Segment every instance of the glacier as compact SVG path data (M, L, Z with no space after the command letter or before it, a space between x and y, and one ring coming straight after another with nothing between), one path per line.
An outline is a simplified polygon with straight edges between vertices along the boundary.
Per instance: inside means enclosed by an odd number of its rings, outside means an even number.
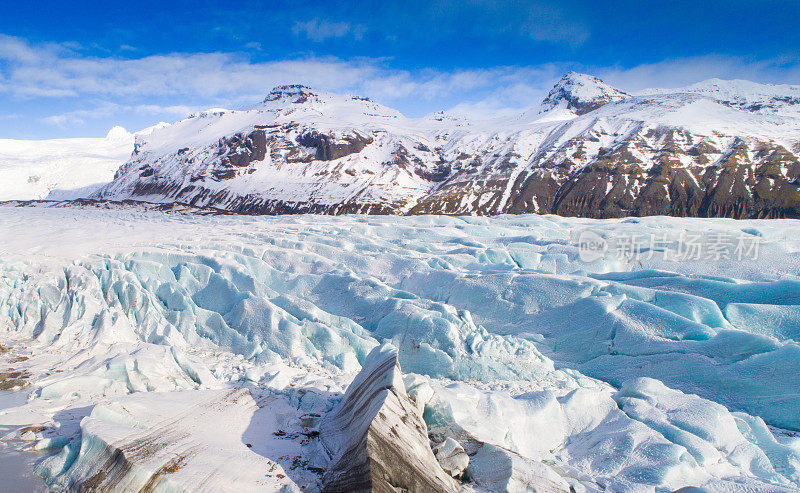
M712 491L797 491L800 482L800 221L701 219L654 217L599 220L533 215L484 217L428 216L284 216L198 215L189 210L162 211L146 205L41 205L0 209L0 426L47 456L37 461L36 471L54 490L108 484L168 491L184 489L318 491L330 460L319 440L321 423L335 411L372 351L387 344L396 348L404 393L419 408L433 447L470 458L458 481L464 491L672 491L689 485ZM587 262L577 238L584 230L607 242L630 235L654 234L674 239L693 234L743 236L758 242L758 255L745 259L676 256L680 241L667 241L645 254L626 256L610 250Z

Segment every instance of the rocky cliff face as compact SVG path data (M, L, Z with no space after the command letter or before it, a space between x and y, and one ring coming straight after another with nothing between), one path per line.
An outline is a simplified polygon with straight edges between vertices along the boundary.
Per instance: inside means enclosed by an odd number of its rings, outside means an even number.
M186 203L248 213L498 214L503 213L551 213L571 216L608 217L658 215L749 218L762 217L800 217L800 87L770 86L735 81L710 81L683 89L647 91L637 96L624 93L589 75L568 73L539 105L509 120L473 122L440 114L414 120L364 98L334 95L295 85L276 88L262 103L241 111L209 111L139 137L132 159L118 171L113 182L95 194L93 198Z

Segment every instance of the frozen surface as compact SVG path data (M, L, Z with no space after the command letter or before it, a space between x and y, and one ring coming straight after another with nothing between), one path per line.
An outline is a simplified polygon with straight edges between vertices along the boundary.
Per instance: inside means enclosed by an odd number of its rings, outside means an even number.
M139 461L136 471L158 476L158 488L171 488L207 465L237 457L258 470L275 463L275 475L265 487L248 470L220 474L216 486L318 489L328 460L316 438L318 421L334 408L368 354L378 344L389 341L397 347L407 393L418 404L436 444L453 438L470 454L466 486L477 490L524 489L540 479L579 491L618 490L657 491L697 485L714 491L790 491L800 488L800 348L797 343L800 314L800 222L651 218L597 221L546 216L456 217L198 216L157 212L142 206L124 209L0 207L0 346L0 371L8 387L21 387L28 400L0 410L0 426L36 426L25 438L31 447L54 453L36 469L51 483L64 486L85 478L119 436L135 437L180 411L210 432L165 430L164 451L195 450L194 458L168 468L157 452ZM758 253L741 260L708 255L679 259L682 238L694 234L758 239ZM578 237L585 230L609 242L633 235L656 234L669 240L638 256L617 256L612 249L588 260L578 246ZM249 392L216 414L195 405L213 392L224 394L239 387Z
M278 430L275 418L289 406L285 398L274 396L263 404L272 413L266 418L254 416L261 410L247 389L229 389L163 393L137 393L118 400L97 405L80 424L80 440L68 444L61 452L42 461L38 470L57 488L73 488L78 484L90 484L99 490L140 491L150 488L168 491L251 491L255 488L267 491L296 490L298 486L285 472L278 457L272 459L262 456L242 441L242 436L254 425L261 444L272 442L271 451L281 457L302 447L298 442L281 441L273 434ZM65 467L69 467L69 475L59 474Z

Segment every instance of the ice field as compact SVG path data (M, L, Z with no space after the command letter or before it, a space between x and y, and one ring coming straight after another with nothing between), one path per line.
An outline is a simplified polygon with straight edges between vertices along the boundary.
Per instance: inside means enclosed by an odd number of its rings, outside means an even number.
M579 491L671 491L689 485L713 491L797 491L800 484L800 220L741 221L655 217L597 221L549 216L452 217L322 216L248 217L159 212L146 207L2 207L0 216L0 425L7 435L49 455L37 461L36 472L56 489L84 484L104 467L121 467L114 447L127 450L123 485L139 485L160 470L156 490L178 490L191 485L213 490L318 491L328 461L315 434L318 422L334 408L372 350L384 342L397 347L406 392L420 408L431 436L473 440L486 445L469 460L462 487L469 491L526 490L544 478L563 489Z

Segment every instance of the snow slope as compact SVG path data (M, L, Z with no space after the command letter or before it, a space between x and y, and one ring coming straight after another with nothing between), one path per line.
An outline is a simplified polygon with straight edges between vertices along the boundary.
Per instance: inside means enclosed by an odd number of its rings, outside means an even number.
M382 342L397 346L406 394L421 410L433 444L455 440L469 455L465 487L480 491L529 488L538 477L582 491L671 491L687 485L714 491L796 491L800 486L799 403L800 221L654 218L597 220L528 215L487 218L434 216L202 216L109 204L104 207L0 207L0 386L13 392L0 397L0 426L36 426L10 434L55 454L40 462L36 470L57 488L80 483L118 448L153 451L129 457L162 488L186 485L197 476L222 489L259 489L257 479L247 471L211 471L203 464L235 458L275 476L268 480L312 491L320 489L329 460L319 441L319 424L338 404L369 352ZM717 238L743 238L759 248L741 261L724 257ZM223 410L203 405L206 391L248 390ZM624 238L657 237L655 246L620 254ZM189 413L154 439L146 434L152 422L170 423L172 413ZM587 257L582 245L588 230L597 244L615 245ZM686 243L697 234L703 238L703 255L686 257ZM209 435L196 433L179 423L208 423ZM24 405L9 402L27 395Z

